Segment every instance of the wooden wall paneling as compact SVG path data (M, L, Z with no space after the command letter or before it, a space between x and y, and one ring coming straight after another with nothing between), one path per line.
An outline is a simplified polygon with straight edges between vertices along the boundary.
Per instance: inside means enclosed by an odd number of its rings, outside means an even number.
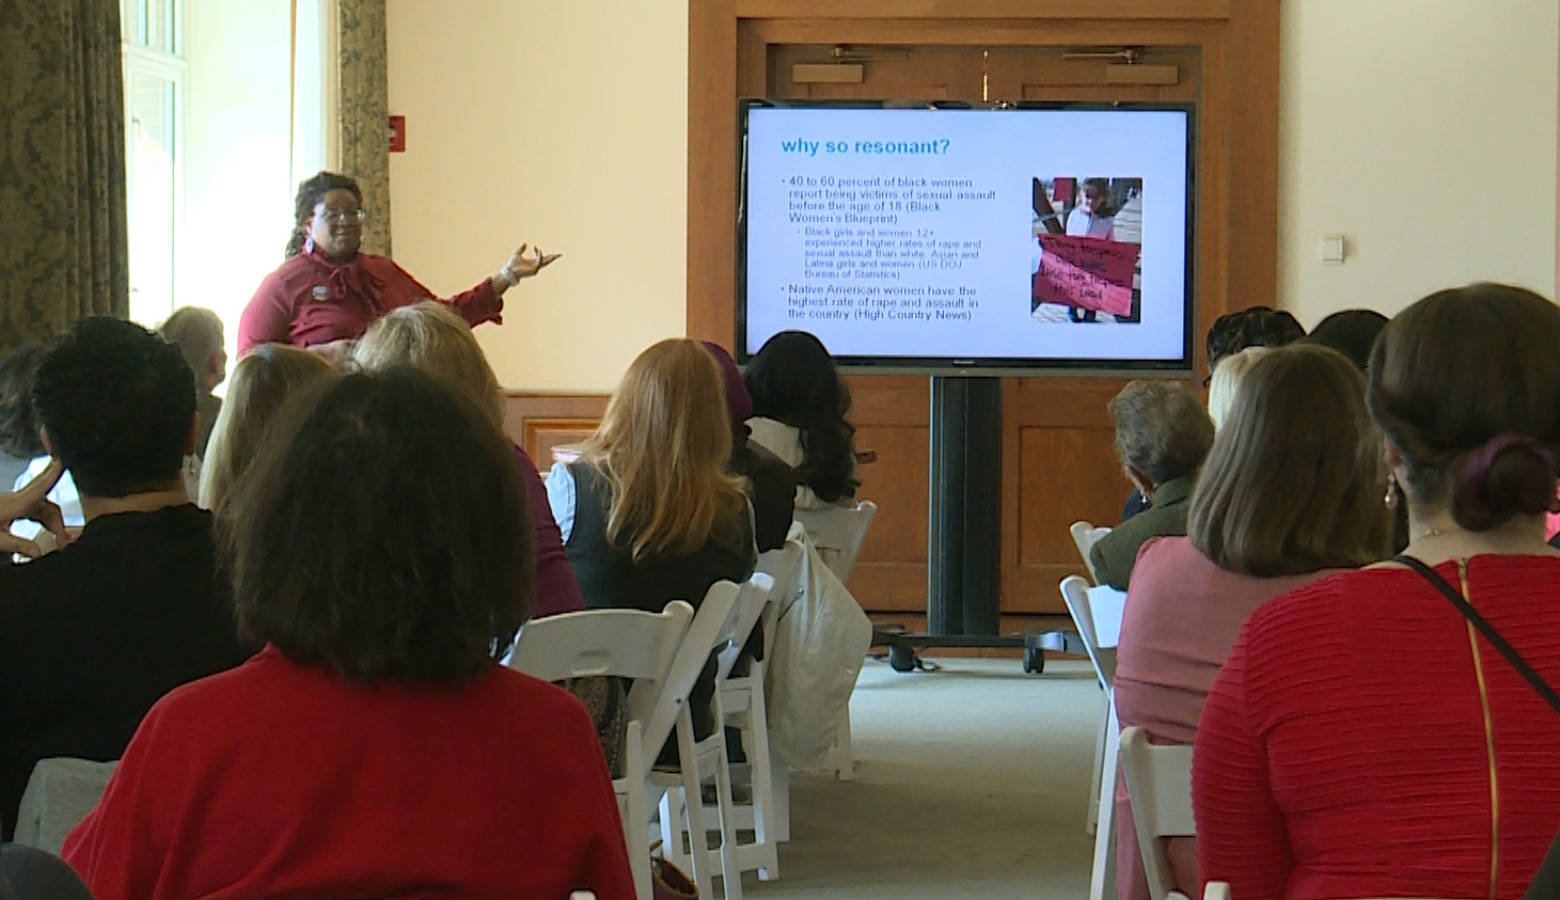
M1239 89L1229 83L1233 75L1228 66L1225 43L1218 33L1210 35L1204 45L1202 70L1205 86L1199 97L1195 198L1195 222L1197 250L1193 284L1196 301L1196 326L1193 336L1193 355L1197 373L1206 372L1206 333L1216 319L1229 310L1252 304L1230 296L1228 267L1237 258L1254 270L1265 270L1270 288L1277 285L1276 255L1266 263L1259 257L1247 259L1232 254L1231 243L1245 225L1231 218L1230 195L1232 191L1260 189L1255 184L1232 185L1229 161L1231 153L1226 143L1232 139L1227 127L1229 95ZM1269 187L1276 194L1276 166Z
M1277 109L1280 58L1277 49L1280 21L1279 2L1241 2L1232 9L1231 27L1218 35L1225 67L1217 82L1228 86L1224 93L1228 107L1217 123L1238 137L1239 151L1229 155L1228 220L1242 224L1229 232L1228 282L1226 286L1227 310L1259 304L1276 305L1277 226L1278 208L1276 181L1279 139Z
M505 396L505 429L513 441L524 449L544 476L552 464L552 448L560 444L577 444L594 432L605 410L609 397L603 394L555 394L511 392Z
M687 190L688 225L687 240L687 336L731 346L735 336L737 159L738 23L734 0L698 0L689 4L689 97L690 119Z
M967 20L953 19L757 19L745 21L755 40L771 45L847 45L854 49L861 47L1003 47L1034 48L1051 47L1190 46L1198 44L1211 26L1201 22L1082 21L1038 19Z
M855 446L876 452L876 461L857 469L862 483L857 496L877 502L880 510L861 552L849 585L857 600L868 610L924 610L926 601L928 535L928 476L929 421L928 378L909 376L856 376L848 379L852 395L852 420L857 428Z
M1003 612L1054 613L1066 610L1056 587L1062 576L1086 573L1066 528L1072 521L1083 519L1100 524L1115 524L1130 486L1123 477L1113 449L1114 430L1104 407L1124 382L1118 379L1004 379L1002 590Z
M900 0L894 3L875 0L737 0L735 14L743 18L795 18L926 19L931 18L964 19L1020 18L1112 20L1117 19L1202 19L1223 20L1231 18L1232 6L1247 0L977 0Z
M954 69L961 49L987 49L991 99L1044 98L1066 72L1043 70L1058 65L1059 48L1074 46L1141 46L1183 68L1176 87L1093 86L1085 78L1057 96L1129 98L1181 99L1194 95L1199 103L1197 176L1196 349L1200 364L1202 333L1226 309L1271 300L1276 273L1277 12L1271 0L729 0L690 8L689 334L726 341L732 329L735 207L709 202L714 192L735 193L735 117L724 116L740 95L821 96L824 89L789 84L789 59L815 62L837 43L868 51L885 47L943 54ZM1113 522L1126 489L1115 461L1104 403L1120 387L1120 379L1007 379L1004 392L1002 582L1004 612L1059 611L1056 578L1080 566L1064 528L1074 517ZM924 378L853 378L860 446L879 450L879 463L863 469L863 494L885 502L851 585L870 608L924 610L927 397ZM849 96L904 96L866 90L904 66L886 59L866 63L867 84L825 89ZM973 89L936 88L968 79L948 74L915 82L923 95L980 97ZM730 64L738 71L711 75L704 70Z

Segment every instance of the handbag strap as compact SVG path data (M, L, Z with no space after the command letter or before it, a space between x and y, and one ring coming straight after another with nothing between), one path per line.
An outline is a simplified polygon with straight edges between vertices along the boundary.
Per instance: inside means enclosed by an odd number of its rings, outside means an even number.
M1446 597L1472 625L1478 629L1515 669L1556 712L1560 714L1560 698L1475 608L1439 574L1419 559L1405 554L1394 556L1393 561L1403 564L1414 570Z

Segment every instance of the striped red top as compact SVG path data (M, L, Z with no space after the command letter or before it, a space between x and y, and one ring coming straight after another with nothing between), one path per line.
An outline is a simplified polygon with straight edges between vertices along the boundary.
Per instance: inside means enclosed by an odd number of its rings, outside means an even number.
M1387 567L1340 574L1286 594L1253 613L1208 699L1197 732L1193 778L1201 878L1227 881L1238 900L1383 896L1519 898L1560 825L1560 718L1485 639L1476 635L1449 601L1410 569ZM1560 558L1482 555L1466 564L1466 596L1546 681L1560 687ZM1435 567L1455 587L1460 583L1458 562Z

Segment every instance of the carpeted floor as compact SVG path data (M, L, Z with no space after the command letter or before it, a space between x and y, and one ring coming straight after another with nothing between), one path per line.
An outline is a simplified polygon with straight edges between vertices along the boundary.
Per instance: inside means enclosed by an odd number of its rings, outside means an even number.
M854 782L801 774L792 780L792 840L780 848L781 880L762 883L750 872L744 879L744 893L762 900L833 898L904 900L908 898L1025 898L1077 900L1087 895L1092 839L1083 829L1100 695L1087 661L1050 661L1044 675L1024 675L1017 659L948 658L941 672L895 673L884 662L867 661L851 704L857 765Z

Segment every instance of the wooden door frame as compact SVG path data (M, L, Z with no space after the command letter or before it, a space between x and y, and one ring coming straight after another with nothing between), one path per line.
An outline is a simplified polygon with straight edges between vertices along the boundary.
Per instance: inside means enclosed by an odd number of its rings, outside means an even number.
M735 337L737 156L737 99L763 93L770 43L844 43L961 46L1038 46L1164 44L1200 47L1202 58L1197 195L1198 255L1196 263L1197 336L1228 309L1275 302L1277 271L1279 0L693 0L689 5L689 98L686 328L688 335L729 345ZM1194 339L1195 355L1202 364L1202 341Z

